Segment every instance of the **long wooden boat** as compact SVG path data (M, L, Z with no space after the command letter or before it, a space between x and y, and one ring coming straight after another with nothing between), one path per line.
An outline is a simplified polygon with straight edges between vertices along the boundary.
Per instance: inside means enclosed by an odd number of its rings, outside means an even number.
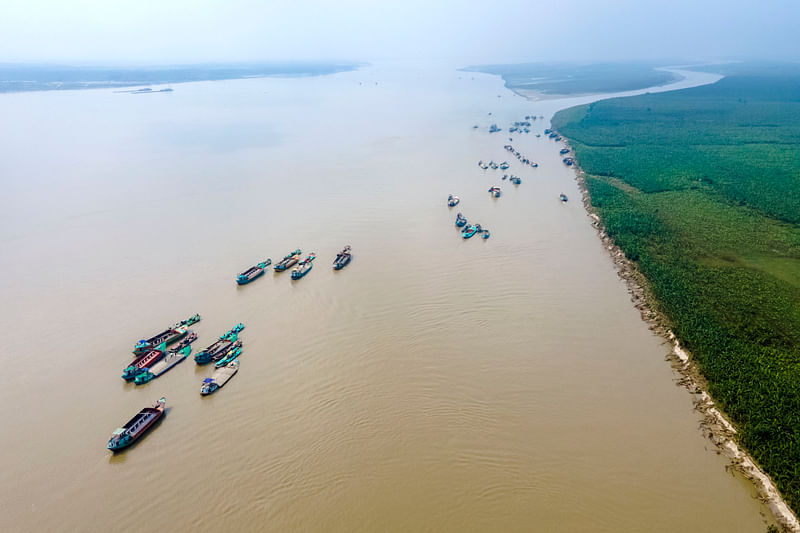
M284 271L298 263L303 252L299 249L295 250L287 255L280 261L273 266L274 270L279 272Z
M134 355L140 356L143 355L162 343L169 345L179 340L186 335L188 331L188 327L202 319L198 313L187 319L179 322L158 334L147 339L143 339L137 342L133 350Z
M238 339L238 333L244 329L244 324L238 323L232 329L220 336L220 338L205 349L197 353L194 357L196 364L201 365L220 360L229 352Z
M340 270L349 264L352 258L351 248L348 244L342 251L338 253L333 263L333 270Z
M291 275L291 280L299 280L309 272L313 267L313 262L316 257L315 253L311 252L303 261L301 261L295 269L292 270Z
M163 397L151 407L145 407L135 416L131 419L123 426L114 431L106 447L115 452L125 448L131 445L144 435L164 414L166 399Z
M191 343L197 339L197 334L191 331L178 346L170 350L165 357L140 373L134 377L135 384L140 385L148 382L158 377L178 364L184 361L191 354Z
M243 347L243 342L240 340L233 344L227 353L220 359L215 363L215 367L219 368L224 366L236 359L241 355Z
M237 359L232 361L225 366L215 371L211 378L205 378L201 386L201 395L205 396L211 394L223 386L238 372L239 366L239 361Z
M255 265L238 275L237 280L237 284L242 285L246 284L254 280L263 275L268 266L272 264L271 259L267 258L267 259Z
M123 370L122 378L127 381L133 380L136 376L145 371L151 366L163 358L166 354L166 343L163 343L143 356L135 360L127 367Z

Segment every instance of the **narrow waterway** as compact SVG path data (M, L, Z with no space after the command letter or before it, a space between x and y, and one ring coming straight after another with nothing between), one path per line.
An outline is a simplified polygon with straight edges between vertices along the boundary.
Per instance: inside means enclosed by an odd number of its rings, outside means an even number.
M313 78L243 80L175 85L173 93L137 95L101 90L1 95L0 145L0 283L4 412L0 443L0 530L25 531L440 531L762 531L765 511L747 483L731 474L698 429L699 418L664 358L669 348L643 324L581 205L573 171L563 165L555 143L537 137L554 111L592 98L530 101L504 88L500 78L451 70L373 66L360 71ZM140 388L119 379L134 342L196 312L202 314L195 352L239 321L246 323L240 372L214 396L200 398L200 382L213 371L188 361ZM104 447L112 430L163 394L170 409L164 420L131 450L113 457ZM271 272L246 287L236 287L235 274L267 256L275 260L297 247L319 254L313 271L298 282ZM512 144L540 166L524 168L503 149L510 121L541 114L530 135L515 136ZM492 230L492 238L463 240L454 225L456 211ZM479 160L510 161L518 188L476 165ZM345 244L353 245L354 262L335 273L329 263ZM683 87L708 82L708 76L688 72ZM462 198L455 210L444 205L450 192ZM488 187L502 186L502 198L489 198ZM505 131L488 134L492 121Z

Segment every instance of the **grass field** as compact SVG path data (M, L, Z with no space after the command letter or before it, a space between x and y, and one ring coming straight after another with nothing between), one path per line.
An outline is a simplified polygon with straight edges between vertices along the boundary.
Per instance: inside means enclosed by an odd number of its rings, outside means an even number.
M553 126L569 140L584 171L591 200L611 236L650 281L652 292L679 339L693 354L709 383L710 391L739 428L740 441L773 478L795 512L800 511L800 70L767 68L729 69L730 76L715 84L694 89L608 100L565 110L554 117Z

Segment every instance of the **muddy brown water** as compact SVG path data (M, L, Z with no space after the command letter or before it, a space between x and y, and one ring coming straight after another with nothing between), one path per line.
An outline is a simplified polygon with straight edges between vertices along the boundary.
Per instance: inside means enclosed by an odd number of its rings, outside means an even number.
M498 77L448 70L380 66L326 77L246 80L176 85L173 93L134 95L101 90L0 95L0 182L3 191L0 218L0 328L3 332L0 451L0 528L4 531L510 531L762 531L765 511L746 482L731 474L698 429L699 419L665 358L669 348L642 323L581 205L572 170L561 165L557 144L536 136L548 123L538 119L530 135L514 136L513 144L541 166L524 169L503 150L510 122L591 99L529 101L507 90ZM200 383L214 371L190 360L142 387L119 379L135 341L194 313L202 313L195 352L239 321L246 323L240 372L216 395L200 398ZM131 450L112 456L104 447L113 429L163 394L170 408L164 420ZM235 275L266 257L276 260L297 247L319 254L312 272L298 282L271 272L248 286L236 287ZM491 239L462 240L454 225L456 211L492 230ZM477 160L507 160L523 182L518 188L477 166ZM338 273L329 264L345 244L353 245L354 262ZM455 210L444 205L449 192L462 197ZM487 188L501 185L503 197L490 199ZM684 86L711 79L692 73ZM490 135L486 128L494 121L505 131Z

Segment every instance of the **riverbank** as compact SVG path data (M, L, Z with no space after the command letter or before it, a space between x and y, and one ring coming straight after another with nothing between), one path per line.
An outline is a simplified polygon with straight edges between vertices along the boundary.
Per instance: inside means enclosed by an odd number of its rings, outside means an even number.
M634 304L651 327L673 345L673 363L704 417L703 430L742 475L752 481L780 524L788 531L800 531L800 526L788 503L794 493L792 467L794 454L791 433L778 436L791 411L793 399L791 360L795 357L792 318L796 303L777 316L773 312L784 298L796 298L792 272L794 226L773 219L793 213L791 195L782 201L778 195L788 192L780 171L769 173L771 184L724 181L735 162L758 178L765 172L753 172L758 165L748 158L756 151L773 150L768 142L793 128L791 104L781 105L786 83L771 84L769 100L760 99L754 81L684 92L664 98L641 97L632 103L618 100L564 110L552 120L562 134L570 138L578 161L590 170L576 169L586 208L629 288ZM691 145L660 123L680 116L682 99L690 101L694 127L679 130L696 145ZM740 194L747 189L747 205L738 207L714 204L710 199ZM773 482L739 443L757 452L761 462L776 478ZM783 337L753 337L764 316L762 335L777 327ZM726 109L709 116L702 108L710 102ZM734 120L741 124L745 113L750 124L740 132L728 124ZM691 152L717 155L714 167ZM669 161L660 157L661 147L651 139L669 145ZM739 150L731 138L756 144ZM758 129L759 120L769 122L770 130ZM749 242L769 242L767 251ZM647 147L636 147L637 138L647 139ZM641 120L641 130L631 126L631 120ZM737 298L736 293L749 290L750 297ZM685 350L676 340L676 334L691 349ZM736 315L746 313L749 319L742 323ZM719 409L709 394L722 399ZM742 107L744 97L750 97L750 107ZM764 395L770 388L781 396ZM729 362L732 356L738 361L733 368ZM737 324L733 330L725 328L730 322ZM728 352L720 352L719 346L729 346ZM713 129L721 121L726 129ZM780 285L780 294L769 287ZM730 420L721 410L733 413ZM777 490L781 485L786 501ZM692 285L695 278L703 287ZM704 198L713 191L718 196Z
M575 164L575 176L582 198L582 203L601 241L611 257L619 275L626 283L633 304L652 331L661 336L672 348L668 358L674 369L680 376L676 383L692 394L694 406L702 416L701 429L718 451L730 459L732 468L755 486L759 497L768 506L776 521L787 532L800 532L800 521L783 498L773 480L758 466L753 458L737 444L735 427L717 407L708 390L708 383L689 352L682 347L672 330L668 319L659 309L647 279L609 235L601 219L592 205L590 194L586 186L584 170Z

